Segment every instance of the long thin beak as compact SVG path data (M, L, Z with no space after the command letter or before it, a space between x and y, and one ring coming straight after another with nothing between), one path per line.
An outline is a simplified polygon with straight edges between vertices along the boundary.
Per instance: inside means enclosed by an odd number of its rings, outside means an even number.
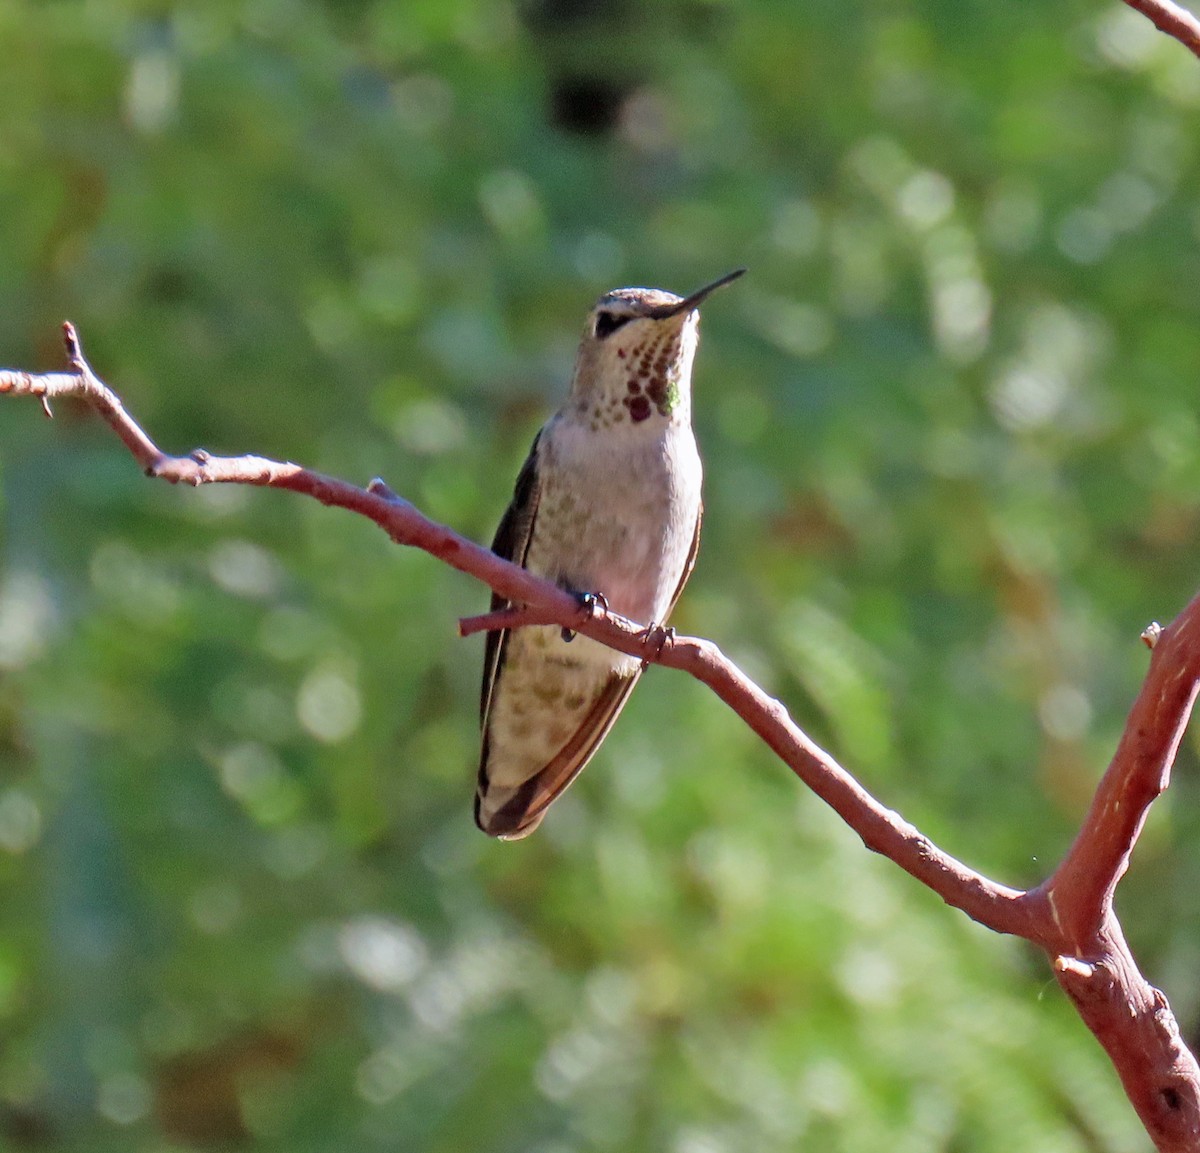
M712 282L679 301L674 303L657 306L648 310L646 315L654 319L665 319L693 311L715 290L739 278L746 272L746 268L738 268Z

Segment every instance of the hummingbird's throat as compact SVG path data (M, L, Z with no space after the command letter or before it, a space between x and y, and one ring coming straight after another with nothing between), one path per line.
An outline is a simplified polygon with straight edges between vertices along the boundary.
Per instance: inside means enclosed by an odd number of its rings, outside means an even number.
M660 332L656 337L632 349L618 348L617 356L627 363L628 374L626 382L627 394L622 400L632 422L639 423L649 418L655 408L661 416L669 418L678 406L680 399L678 376L680 364L681 332Z

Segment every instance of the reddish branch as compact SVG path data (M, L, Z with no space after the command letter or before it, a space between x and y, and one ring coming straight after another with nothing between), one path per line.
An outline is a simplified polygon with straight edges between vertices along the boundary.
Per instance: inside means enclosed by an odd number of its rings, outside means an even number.
M1160 30L1176 39L1200 58L1200 21L1189 11L1169 0L1123 0L1127 5L1143 14Z
M751 681L710 642L649 631L600 607L582 608L574 597L428 518L377 480L364 489L295 465L253 456L218 458L199 450L181 458L163 453L127 413L117 396L96 377L83 355L73 326L64 326L71 372L40 375L0 370L0 392L38 397L49 414L52 399L70 396L85 399L103 416L147 474L178 484L237 483L289 489L369 518L399 543L416 547L475 577L520 607L460 621L462 635L490 628L549 623L564 625L647 662L684 670L710 687L771 749L875 851L885 855L956 908L995 931L1018 935L1047 952L1057 979L1112 1060L1129 1097L1159 1150L1172 1153L1200 1151L1200 1068L1182 1041L1167 1001L1139 972L1112 908L1112 897L1152 803L1168 785L1170 768L1200 685L1200 597L1192 601L1173 624L1146 637L1155 642L1148 675L1077 839L1058 869L1039 887L1024 892L995 883L948 854L875 798L796 726L784 706Z

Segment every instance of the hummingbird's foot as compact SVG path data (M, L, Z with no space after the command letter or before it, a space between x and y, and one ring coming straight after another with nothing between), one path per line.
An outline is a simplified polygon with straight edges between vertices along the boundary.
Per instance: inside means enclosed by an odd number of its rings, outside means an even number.
M660 657L667 646L673 642L677 634L673 626L667 626L651 623L637 635L644 643L655 645L655 658ZM643 670L651 663L649 659L643 658L642 666Z
M584 592L575 594L579 602L581 611L590 619L594 618L598 610L608 613L609 607L607 601L603 593L597 592ZM575 631L564 626L561 631L562 640L566 643L573 641L576 635Z

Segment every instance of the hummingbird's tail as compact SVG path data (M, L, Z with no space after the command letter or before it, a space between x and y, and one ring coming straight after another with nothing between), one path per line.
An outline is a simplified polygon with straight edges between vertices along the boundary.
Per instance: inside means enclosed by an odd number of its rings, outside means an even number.
M474 811L477 826L489 835L508 840L519 839L534 831L551 803L564 791L587 764L614 723L640 676L641 668L636 666L632 673L614 672L596 695L586 715L557 753L545 764L522 765L496 762L500 754L491 750L490 727L485 728Z

